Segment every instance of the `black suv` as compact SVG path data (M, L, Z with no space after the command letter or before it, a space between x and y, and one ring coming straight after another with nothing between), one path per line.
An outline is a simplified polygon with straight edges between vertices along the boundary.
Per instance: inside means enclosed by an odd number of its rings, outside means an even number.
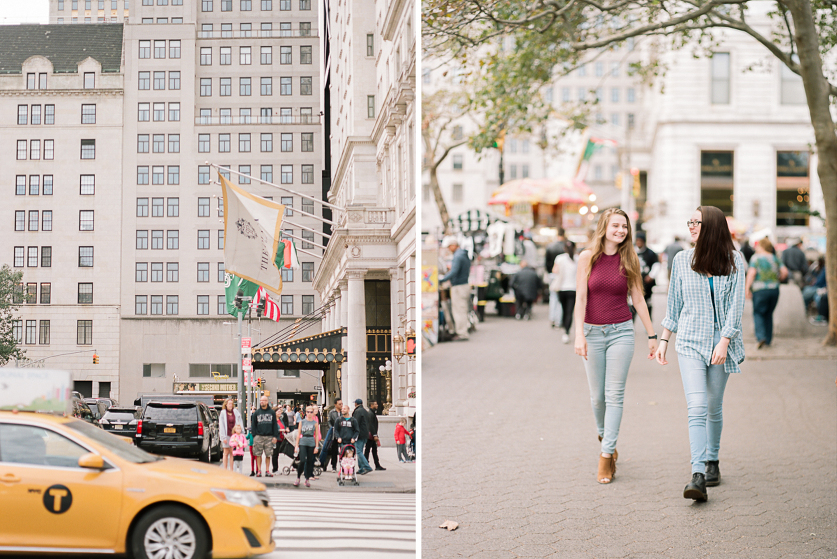
M214 461L222 453L217 427L212 422L207 406L199 402L164 402L152 401L147 404L137 425L136 440L138 447L151 453L175 456L196 457L205 462Z
M138 422L142 416L141 411L133 408L118 408L112 407L107 409L100 420L100 425L103 430L125 437L135 438L137 431Z

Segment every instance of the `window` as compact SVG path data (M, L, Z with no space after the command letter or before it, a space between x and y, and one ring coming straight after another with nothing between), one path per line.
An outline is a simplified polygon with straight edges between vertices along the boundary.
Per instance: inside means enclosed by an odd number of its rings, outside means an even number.
M177 295L167 295L166 298L166 315L177 315L178 311L179 303L178 304L179 299Z
M210 217L210 198L206 197L198 197L198 217Z
M223 251L224 247L224 230L222 229L223 230L218 230L218 249Z
M147 295L135 295L135 315L147 315Z
M292 64L292 46L280 46L280 64L286 65L288 64Z
M27 249L28 253L27 258L27 267L37 267L39 260L39 254L38 247L28 247Z
M174 59L181 59L181 40L169 40L169 58Z
M462 170L463 168L463 155L459 154L455 154L454 156L453 154L453 169L456 170Z
M54 119L55 115L55 107L52 103L44 106L44 125L54 125L55 121Z
M781 91L781 104L786 105L803 105L807 103L803 83L801 77L790 70L784 63L780 63ZM795 53L792 57L794 62L799 63L798 57Z
M220 124L232 124L231 110L230 108L220 108Z
M26 283L25 302L27 304L37 304L37 283ZM31 326L33 331L32 333L34 338L34 333L35 321L30 321L32 322ZM27 327L29 327L29 321L27 321Z
M302 36L311 36L311 23L309 22L300 22L299 27L299 35Z
M169 103L169 121L180 121L180 103ZM178 145L179 143L179 135L178 137Z
M170 262L166 264L166 282L179 282L179 263L175 262Z
M150 90L150 72L146 71L142 71L138 73L138 90Z
M43 195L53 195L53 175L43 175Z
M312 46L300 46L300 64L312 64Z
M232 0L221 0L221 10L222 12L227 11L227 12L232 11L232 4L233 4Z
M28 73L27 76L27 89L30 90L35 90L36 88L36 74L34 73Z
M240 96L251 96L251 77L241 77L240 80ZM249 123L249 120L245 123ZM246 122L240 122L243 124Z
M311 10L311 1L309 0L299 0L299 9L303 11Z
M197 282L209 282L209 262L197 262Z
M271 11L272 9L272 0L261 0L261 10L264 11Z
M314 213L314 204L313 200L308 200L310 199L303 198L302 201L302 211L312 214Z
M40 320L39 329L39 344L44 345L50 344L50 320ZM48 286L51 284L41 284L42 305L44 304L43 297L43 290L44 286ZM46 294L49 295L49 289Z
M136 230L136 250L144 250L148 249L148 230Z
M154 85L153 90L165 90L165 79L166 73L162 71L154 71Z
M313 152L314 150L313 137L313 133L301 133L301 152Z
M231 53L232 47L220 47L220 65L231 65Z
M616 103L618 103L620 98L620 89L615 87L611 89L611 102Z
M730 53L714 53L711 59L711 104L730 104Z
M42 231L52 231L52 214L53 214L52 210L42 210Z
M252 37L252 23L240 23L240 29L241 37ZM242 0L242 2L247 1L249 4L250 0Z
M204 97L212 95L211 78L200 78L200 96Z
M93 304L93 283L78 283L78 304Z
M602 62L596 62L595 65L595 76L598 77L602 77L604 72L604 63Z
M777 156L777 188L776 209L777 215L776 226L809 226L810 204L809 190L810 184L809 158L810 154L806 151L778 151Z
M78 267L93 267L94 257L94 247L90 246L79 246Z
M212 65L212 51L211 47L200 47L200 65Z
M313 118L312 109L311 107L301 107L300 110L300 123L313 123L315 122Z
M251 171L251 167L248 165L240 165L239 168L239 173L241 173L239 176L239 184L251 184L250 175Z
M245 47L240 47L240 65L251 65L251 47L247 46Z
M27 140L17 140L17 154L16 158L19 160L27 160Z
M620 124L620 117L618 113L612 113L611 116L611 124L614 126L619 126Z
M734 178L734 152L723 152L701 151L701 205L710 205L715 206L722 210L726 216L732 216L733 212Z
M163 250L163 230L151 230L151 250ZM156 281L153 278L152 281ZM152 270L153 272L153 265Z
M137 166L137 185L145 185L149 184L149 170L148 166Z
M252 9L252 0L240 0L240 10L243 11L251 11Z
M375 95L367 95L367 118L375 118Z
M251 152L251 138L249 133L243 133L239 135L239 152Z
M167 199L167 217L179 217L179 198L173 197Z
M260 169L261 173L261 180L267 182L272 182L273 178L272 171L274 166L270 165L261 165Z
M84 89L95 89L95 73L91 72L84 72ZM45 74L41 74L43 75L42 81L45 87Z
M281 268L281 278L284 283L290 283L294 281L293 274L293 268Z
M293 165L281 165L281 184L293 184Z
M208 230L198 230L198 239L197 248L201 250L205 250L210 248L210 239Z
M210 166L198 166L198 184L204 185L210 183Z
M94 210L79 210L79 231L94 231Z
M366 34L366 57L374 57L374 34Z
M81 159L95 159L95 139L81 139Z
M150 103L138 103L138 122L145 122L150 121Z
M26 337L25 344L35 344L37 331L36 324L36 320L26 320ZM30 301L27 295L27 303L34 303L37 301ZM27 429L31 429L31 427Z
M40 179L39 175L32 175L28 178L30 179L29 188L29 195L39 195L39 185Z
M301 180L301 184L314 184L314 165L305 165L305 164L301 166L302 175Z
M226 153L230 152L230 134L219 134L219 149L218 151L222 153Z
M52 247L50 246L42 246L41 249L41 267L51 267Z
M29 158L32 160L36 160L40 159L40 140L30 140L30 149Z
M307 249L314 248L313 242L314 240L314 233L311 231L303 230L301 234L302 238L306 240L302 242L302 248Z
M92 320L77 320L77 345L92 345Z
M201 8L203 12L212 12L213 10L213 0L202 0L201 4Z
M209 295L197 295L197 315L209 315Z
M16 188L15 195L26 195L26 175L16 175Z
M44 140L44 160L54 160L54 140Z
M180 90L181 86L181 75L180 71L169 71L169 90Z
M21 320L13 320L12 323L13 326L12 331L15 341L19 344L23 342L23 333L22 335L23 321ZM20 302L22 302L22 293Z
M165 103L153 103L153 121L158 122L165 121Z
M18 105L18 125L26 125L28 122L28 105Z
M464 199L463 188L463 184L457 184L453 184L452 196L453 202L462 202Z
M272 96L272 77L260 77L260 96Z
M280 95L292 95L292 77L280 77Z
M152 217L164 217L164 198L152 198Z
M272 65L272 47L268 46L262 46L260 49L260 63L263 65Z
M163 315L163 295L151 295L151 310L150 315Z
M14 247L14 267L24 267L24 247Z
M221 38L232 38L232 24L230 23L222 23L221 26Z
M153 153L165 153L165 134L153 134L153 142L152 147Z
M273 152L273 137L272 133L262 133L260 136L260 152Z
M314 262L301 262L302 272L302 282L313 282L314 272Z
M293 216L293 197L291 196L286 197L285 195L280 198L280 203L285 206L284 216L289 217Z
M281 295L280 310L282 315L288 316L293 314L293 295Z
M220 78L220 91L219 96L231 96L231 78Z
M15 211L15 231L25 231L25 216L26 212L23 210Z
M168 134L168 153L180 153L180 138L179 134Z
M39 231L39 210L30 210L28 213L28 231Z
M206 153L210 152L210 134L198 134L198 153Z
M280 11L290 11L291 9L291 0L280 0Z
M166 59L166 40L154 40L154 59Z
M300 77L300 95L312 95L312 77Z
M635 89L633 88L629 88L628 87L626 96L628 104L629 103L634 103L635 101Z

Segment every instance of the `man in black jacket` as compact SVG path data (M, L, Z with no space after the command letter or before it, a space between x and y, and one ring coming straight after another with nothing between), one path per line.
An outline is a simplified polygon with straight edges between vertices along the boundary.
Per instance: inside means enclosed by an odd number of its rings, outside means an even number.
M334 408L328 413L328 422L329 430L325 437L322 451L319 460L324 470L327 469L327 464L330 458L332 466L332 471L336 471L338 455L338 446L336 434L336 425L342 416L342 399L336 399Z
M515 295L517 309L516 316L518 320L525 318L531 321L531 308L533 303L537 298L540 287L542 283L540 278L535 270L525 261L520 261L521 268L512 279L510 286L514 291Z
M378 403L372 400L369 405L369 409L368 413L369 419L369 436L364 451L364 455L368 463L370 451L371 450L376 470L387 470L380 463L377 450L379 438L378 437L378 422L377 413Z
M357 450L357 454L359 469L358 474L363 475L373 470L364 455L364 447L367 442L369 434L369 419L366 411L362 404L362 399L355 399L355 408L352 416L357 421L358 427L358 439L355 444Z
M340 451L346 445L355 443L359 436L358 424L355 418L350 416L350 409L347 404L342 406L342 417L335 422L334 433L334 437L336 441L340 446Z
M260 399L260 407L255 409L251 415L250 424L254 438L253 451L257 461L261 460L262 456L265 455L264 469L258 470L264 472L266 477L272 477L270 470L270 462L273 451L273 447L277 442L279 435L278 425L276 419L276 413L268 404L268 397L263 395Z

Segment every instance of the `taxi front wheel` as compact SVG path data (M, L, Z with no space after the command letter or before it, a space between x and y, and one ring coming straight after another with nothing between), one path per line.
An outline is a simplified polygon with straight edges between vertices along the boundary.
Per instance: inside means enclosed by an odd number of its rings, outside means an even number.
M193 512L184 508L173 506L163 506L146 513L138 522L131 536L130 547L132 558L137 559L204 559L208 553L208 536L202 520Z

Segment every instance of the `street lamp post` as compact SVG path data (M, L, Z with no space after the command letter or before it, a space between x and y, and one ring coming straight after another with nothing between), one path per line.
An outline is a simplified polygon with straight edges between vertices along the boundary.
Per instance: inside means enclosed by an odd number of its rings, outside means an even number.
M238 403L238 408L243 420L246 416L246 408L245 393L244 376L242 354L242 331L243 315L244 311L243 307L245 302L249 304L253 297L244 297L242 289L238 289L235 299L235 303L238 327L238 340L236 349L239 368L237 381Z

